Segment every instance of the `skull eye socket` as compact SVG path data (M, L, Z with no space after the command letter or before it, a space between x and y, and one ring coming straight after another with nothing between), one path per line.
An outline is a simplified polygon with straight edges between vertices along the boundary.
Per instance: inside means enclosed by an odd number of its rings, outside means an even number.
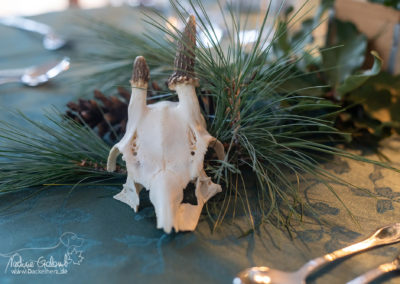
M189 183L183 192L183 199L181 203L187 203L193 205L198 205L197 200L197 198L195 194L196 185L192 182L189 182Z
M205 155L205 160L216 160L218 159L217 154L214 148L209 145L207 149L207 151Z

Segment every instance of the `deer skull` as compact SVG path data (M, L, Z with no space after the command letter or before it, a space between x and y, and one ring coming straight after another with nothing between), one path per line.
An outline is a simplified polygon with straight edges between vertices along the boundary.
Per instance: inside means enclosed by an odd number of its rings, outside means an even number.
M154 204L157 220L157 228L161 228L169 234L174 227L175 231L192 231L196 228L203 206L208 199L221 191L220 185L214 184L204 171L204 157L209 146L213 147L219 159L224 159L224 149L222 144L207 132L205 120L201 113L195 90L198 81L194 75L194 51L196 44L196 37L195 17L191 16L182 34L182 39L178 44L178 49L175 61L175 70L168 82L170 90L176 90L180 102L169 102L165 101L147 105L146 99L149 76L149 70L144 58L140 56L135 59L131 83L132 93L128 109L128 120L126 133L120 142L111 149L108 159L107 170L114 171L116 167L116 158L121 152L127 168L127 180L121 192L113 197L127 204L137 212L139 203L139 193L142 188L149 190L150 201ZM197 205L182 202L185 188L191 181L196 185L195 192L197 200Z

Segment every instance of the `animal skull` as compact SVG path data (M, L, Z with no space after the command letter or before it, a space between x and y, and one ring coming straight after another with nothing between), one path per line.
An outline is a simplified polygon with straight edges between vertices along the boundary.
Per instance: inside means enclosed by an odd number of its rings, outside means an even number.
M127 180L121 192L113 197L127 204L137 212L139 203L139 192L143 187L150 191L150 200L155 208L157 220L157 228L162 228L167 234L174 228L176 232L181 231L193 231L197 225L204 203L221 190L220 185L214 184L204 171L204 157L209 146L213 147L219 159L224 159L224 149L222 144L207 132L205 120L201 113L195 90L198 81L194 75L194 51L196 44L196 35L195 18L191 15L182 35L182 39L178 44L178 49L175 61L175 70L168 82L170 90L176 90L180 102L171 102L165 101L147 105L146 99L149 76L149 70L144 58L140 56L135 59L131 83L132 93L128 109L128 120L126 133L120 142L111 149L108 159L107 170L114 171L116 167L116 159L119 153L123 154L127 169ZM197 205L182 203L184 190L191 181L196 185L195 193L197 200Z

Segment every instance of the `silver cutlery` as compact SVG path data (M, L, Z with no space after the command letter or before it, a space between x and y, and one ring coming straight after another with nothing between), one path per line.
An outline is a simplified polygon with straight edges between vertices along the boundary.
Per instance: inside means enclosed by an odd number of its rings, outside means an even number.
M327 264L336 260L374 247L396 243L400 241L400 223L395 223L395 224L378 229L375 233L368 238L362 241L309 261L298 270L293 272L287 272L274 269L267 267L254 267L241 271L233 281L234 284L300 284L304 284L306 279L309 275Z
M14 82L21 82L26 85L34 87L35 86L45 83L70 67L70 59L67 57L65 57L61 60L56 60L50 61L44 64L27 68L22 69L18 69L0 70L0 85L2 84Z
M50 50L55 50L59 49L64 46L67 42L63 37L58 34L49 26L45 24L32 20L20 17L6 17L4 18L0 18L0 24L28 31L37 33L43 35L43 45L45 49Z
M392 262L383 264L381 265L375 269L369 271L346 283L349 284L364 284L369 283L375 279L385 274L396 270L400 270L400 255L398 255Z

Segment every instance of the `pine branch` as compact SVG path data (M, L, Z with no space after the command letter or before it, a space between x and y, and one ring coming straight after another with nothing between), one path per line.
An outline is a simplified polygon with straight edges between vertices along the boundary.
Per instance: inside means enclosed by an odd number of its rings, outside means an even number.
M190 0L189 3L196 17L199 30L212 46L197 42L195 72L200 81L198 92L199 100L208 106L204 108L210 134L219 139L224 145L227 153L224 161L207 160L207 170L217 182L224 185L224 193L207 204L209 215L217 228L231 208L242 207L249 217L249 222L254 226L258 223L272 220L277 223L287 225L290 218L302 219L299 209L307 206L300 196L299 185L313 179L322 182L330 192L336 195L335 189L330 185L339 182L352 186L321 167L321 163L333 156L339 156L397 170L388 165L352 154L330 145L344 141L346 136L333 127L333 119L341 109L320 98L302 95L304 89L321 88L317 85L289 91L283 90L284 83L298 78L303 75L291 71L303 59L297 56L308 39L308 34L298 40L297 44L289 53L271 60L273 45L287 35L291 25L282 26L274 31L271 42L268 41L267 21L269 9L260 23L259 36L251 46L245 46L239 40L241 31L247 27L241 25L240 17L231 9L227 12L221 9L229 39L224 45L216 40L216 34L211 20L200 0ZM69 119L61 119L59 114L49 113L47 117L49 125L33 121L19 113L25 124L0 122L0 137L1 193L49 183L77 182L87 178L93 182L122 177L124 173L123 163L118 174L106 173L104 169L109 148L92 130ZM93 86L107 88L120 84L127 85L131 71L131 59L143 54L149 64L152 79L166 80L171 73L175 54L175 43L181 36L180 31L168 29L163 16L159 14L157 19L148 16L146 21L156 30L146 36L133 35L106 24L93 21L94 25L88 27L101 36L105 48L84 56L89 59L95 58L104 64L91 75ZM257 182L258 203L250 202L244 180L246 169L250 170ZM177 1L170 1L180 20L185 20L189 15Z
M83 180L87 183L98 183L115 180L124 176L124 166L120 165L117 173L110 173L106 171L106 159L110 148L99 136L87 126L79 124L72 119L66 118L54 109L46 114L46 124L31 119L20 112L15 112L13 121L19 121L20 123L0 121L0 194L29 187L51 184L76 183Z

